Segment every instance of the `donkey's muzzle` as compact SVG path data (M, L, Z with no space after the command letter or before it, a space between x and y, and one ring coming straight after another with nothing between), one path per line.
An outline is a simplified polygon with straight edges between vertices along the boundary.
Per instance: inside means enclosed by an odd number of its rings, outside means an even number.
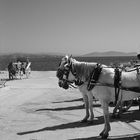
M63 70L59 69L58 69L56 73L57 78L59 79L63 79L63 74L64 74Z
M68 83L67 82L67 81L60 80L58 83L59 87L66 89L70 88L69 87Z

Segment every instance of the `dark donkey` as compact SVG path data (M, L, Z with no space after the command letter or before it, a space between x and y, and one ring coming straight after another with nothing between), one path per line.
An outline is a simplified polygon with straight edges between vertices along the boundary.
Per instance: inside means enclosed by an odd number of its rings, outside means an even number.
M16 78L16 67L13 62L10 62L8 65L9 78L10 80L14 79L15 76Z

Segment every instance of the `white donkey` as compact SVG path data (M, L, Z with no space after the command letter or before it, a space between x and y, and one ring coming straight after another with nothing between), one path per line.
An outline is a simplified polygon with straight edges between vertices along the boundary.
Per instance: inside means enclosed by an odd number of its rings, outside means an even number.
M106 67L108 66L102 65L100 66L101 70L100 73L95 72L95 68L96 70L98 63L80 62L74 59L70 56L70 57L66 55L67 56L63 57L60 63L59 67L57 71L57 76L59 79L59 86L64 88L67 89L69 88L70 84L75 82L80 81L80 84L78 84L79 89L83 96L84 104L85 102L86 115L82 121L83 122L87 121L88 119L92 121L94 117L92 105L93 96L100 101L103 111L105 125L103 131L99 135L103 138L107 138L111 129L110 127L109 114L109 103L113 101L114 103L115 99L115 94L113 84L114 86L114 74L115 76L114 68ZM140 96L140 93L128 90L130 88L136 87L136 88L140 87L140 75L138 75L137 71L133 71L131 72L122 72L121 79L121 86L120 95L119 93L118 101L130 100L139 96ZM94 74L95 81L89 85L90 77L94 70ZM92 84L96 86L90 89L89 88Z

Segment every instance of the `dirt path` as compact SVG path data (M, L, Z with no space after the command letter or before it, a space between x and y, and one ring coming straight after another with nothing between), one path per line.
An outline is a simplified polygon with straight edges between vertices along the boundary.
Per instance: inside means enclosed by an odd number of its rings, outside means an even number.
M102 110L99 103L94 103L94 111L96 119L93 125L85 123L83 124L79 122L84 116L85 112L82 100L81 95L78 90L74 89L69 89L68 91L61 89L57 86L57 80L55 76L55 72L32 72L31 77L27 79L8 81L5 88L0 88L0 140L68 140L76 140L80 139L84 140L89 139L100 139L98 136L103 128L103 123ZM128 114L124 115L120 121L114 121L112 120L111 124L112 130L111 130L109 139L128 139L129 136L130 139L139 138L140 128L140 114L136 110L133 115L130 111ZM139 108L135 107L134 110Z
M37 139L45 139L49 136L51 140L52 135L50 136L44 132L45 133L41 136L40 134L42 130L43 131L42 129L55 124L59 124L67 122L69 122L69 118L68 120L67 117L62 115L63 107L63 102L61 106L62 106L61 111L60 113L53 113L53 107L55 112L55 105L64 100L65 99L74 99L69 92L69 96L65 91L60 89L57 85L57 80L55 76L55 72L32 72L31 78L27 79L9 81L6 83L6 87L0 89L0 138L1 140L30 139L28 140ZM54 135L52 139L55 139ZM62 98L62 94L63 96L65 98ZM79 94L76 95L79 97ZM69 91L72 92L74 91Z

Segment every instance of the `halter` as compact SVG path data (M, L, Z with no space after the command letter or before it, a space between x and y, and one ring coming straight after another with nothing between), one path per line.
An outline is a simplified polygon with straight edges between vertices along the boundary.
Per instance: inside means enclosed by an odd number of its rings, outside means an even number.
M58 77L60 81L59 82L59 86L65 88L63 89L68 89L70 85L71 86L75 88L75 86L71 84L73 84L73 83L77 86L79 86L83 84L83 82L78 78L77 77L76 70L75 70L72 62L71 61L69 65L68 63L66 64L65 64L63 69L59 68L58 67L57 73L57 77ZM73 81L69 81L68 78L70 72L75 76L75 80ZM62 78L64 77L64 74L66 78Z

